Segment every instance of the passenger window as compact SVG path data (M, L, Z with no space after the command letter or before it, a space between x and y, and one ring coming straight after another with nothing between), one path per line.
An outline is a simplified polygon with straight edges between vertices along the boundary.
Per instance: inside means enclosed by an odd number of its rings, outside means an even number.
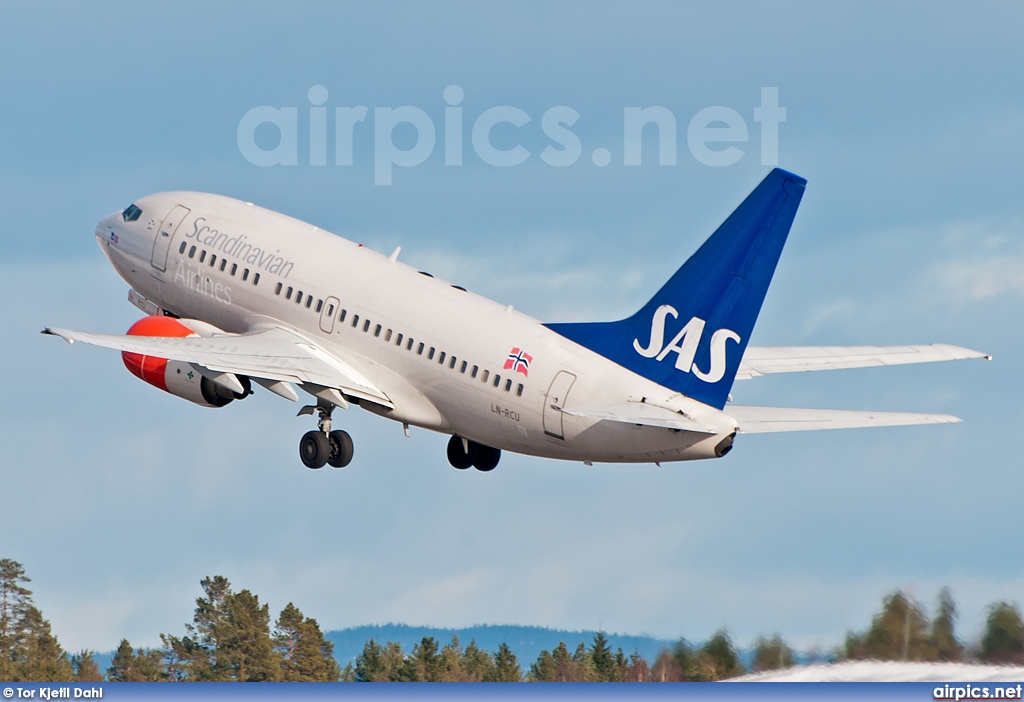
M363 331L364 333L368 332L369 328L370 328L371 322L370 320L366 319L363 326Z
M232 264L230 271L230 275L233 276L236 274L238 268L237 264Z
M217 257L215 254L210 256L210 264L211 268L215 266L217 261Z
M484 369L481 375L481 382L486 383L488 379L489 374L489 370Z
M184 254L185 251L188 243L183 241L180 246L179 249L179 254Z
M346 309L342 309L341 314L340 312L339 322L344 322L347 314L347 310Z
M333 317L334 311L334 304L332 303L328 306L327 315L329 317Z
M382 330L382 326L379 324L375 326L374 335L375 337L379 337Z
M243 281L247 281L249 274L249 269L245 268L243 272L242 279Z
M516 396L521 397L523 393L524 388L523 384L518 384L516 391Z
M422 355L425 347L424 343L420 342L418 346L417 351L417 355Z
M436 348L431 346L427 355L428 359L431 360L434 358Z
M312 294L306 297L306 302L305 306L307 309L311 308L313 300Z
M410 337L407 342L406 349L407 350L411 350L413 346L414 342L414 339Z
M438 362L439 364L443 364L445 360L446 354L446 353L442 351L439 356Z
M295 300L297 304L301 304L301 302L303 297L303 293L299 290L296 294L296 298Z
M457 360L455 356L452 356L449 363L449 367L450 369L454 369L456 365Z
M254 275L253 282L253 286L258 285L260 279L260 275L261 274L257 273Z
M323 304L323 300L318 300L317 303L316 308L316 312L319 313L321 312Z
M403 341L403 334L399 333L396 338L396 346L401 346Z
M495 374L494 376L493 383L493 387L497 388L500 384L501 380L501 376L499 374Z
M201 250L199 258L199 262L201 263L205 262L206 254L207 253L205 250Z
M220 270L221 272L225 271L227 263L227 259L222 259L221 261Z
M189 251L188 255L190 259L193 258L196 252L196 246L192 246Z
M290 285L287 290L285 295L286 299L290 300L293 292L293 289Z
M278 282L275 289L275 293L276 295L280 295L281 291L282 291L283 285L281 282Z
M460 373L465 374L468 366L468 363L465 361L463 361L460 368Z
M477 365L473 365L471 373L471 378L476 378L479 370Z
M511 379L507 379L505 383L505 387L504 388L505 392L510 392L512 384L512 383Z
M391 340L392 335L392 331L393 330L389 329L385 332L385 337L384 339L386 342Z
M352 321L352 327L354 328L358 326L359 319L359 315L357 314L353 316Z

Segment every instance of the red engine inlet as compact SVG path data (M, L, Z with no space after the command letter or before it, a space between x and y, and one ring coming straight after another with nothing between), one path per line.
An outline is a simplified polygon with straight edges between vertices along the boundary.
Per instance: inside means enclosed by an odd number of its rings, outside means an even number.
M134 375L144 381L164 391L168 391L166 379L167 359L126 352L122 352L123 361L128 370ZM159 337L179 337L198 336L193 331L173 318L162 316L150 316L140 320L131 326L126 334L131 335Z
M247 391L242 395L238 395L203 376L188 363L135 353L122 352L123 363L131 373L147 383L164 391L202 406L221 407L249 393L249 378L242 376L240 380ZM181 337L200 336L196 332L175 318L163 316L150 316L137 321L128 331L128 335L159 337Z

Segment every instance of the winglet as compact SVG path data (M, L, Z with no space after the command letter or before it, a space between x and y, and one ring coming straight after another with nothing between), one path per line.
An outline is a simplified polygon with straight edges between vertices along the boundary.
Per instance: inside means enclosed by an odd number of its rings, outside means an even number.
M59 329L55 329L47 327L43 329L40 333L42 334L55 336L64 340L69 344L73 344L74 340L68 333L63 331Z

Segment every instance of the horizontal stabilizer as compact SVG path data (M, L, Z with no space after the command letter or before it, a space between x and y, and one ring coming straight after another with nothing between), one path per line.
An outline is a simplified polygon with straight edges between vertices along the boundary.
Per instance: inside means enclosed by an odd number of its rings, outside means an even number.
M976 358L992 359L990 355L964 348L945 344L894 346L813 346L791 347L747 347L737 374L736 379L746 379L772 373L798 372L910 364Z
M163 337L132 335L117 335L46 328L43 333L59 336L69 342L76 341L127 352L197 364L216 373L228 373L284 382L304 383L327 388L335 388L350 396L368 400L389 408L394 408L387 396L346 363L299 335L281 328L272 328L241 335L229 334L207 337Z
M832 429L950 423L961 422L959 418L950 415L884 412L766 407L730 405L723 411L736 421L738 433L767 433Z
M562 407L561 412L568 415L624 423L711 434L716 432L680 412L644 403L629 402L624 404L595 407L587 407L566 409Z

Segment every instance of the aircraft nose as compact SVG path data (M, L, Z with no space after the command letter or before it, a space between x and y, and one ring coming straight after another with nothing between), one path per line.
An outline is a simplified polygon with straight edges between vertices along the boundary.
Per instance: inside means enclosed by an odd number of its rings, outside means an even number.
M96 225L94 234L98 241L101 245L111 241L117 242L117 235L115 231L115 221L121 217L118 213L114 213L103 218Z

